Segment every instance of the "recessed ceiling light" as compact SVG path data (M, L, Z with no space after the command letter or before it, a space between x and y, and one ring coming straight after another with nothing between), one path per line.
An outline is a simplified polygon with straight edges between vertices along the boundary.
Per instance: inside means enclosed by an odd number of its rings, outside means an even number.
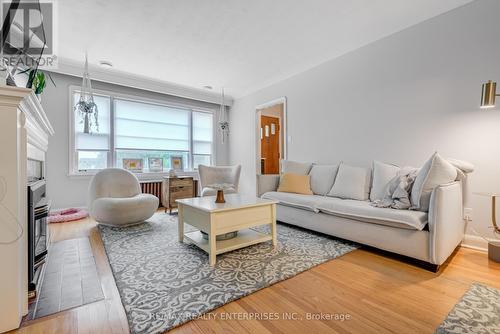
M100 66L110 68L114 67L113 66L113 65L111 61L104 60L100 60L99 62Z
M209 90L211 90L213 89L213 87L209 85L206 85L202 87Z

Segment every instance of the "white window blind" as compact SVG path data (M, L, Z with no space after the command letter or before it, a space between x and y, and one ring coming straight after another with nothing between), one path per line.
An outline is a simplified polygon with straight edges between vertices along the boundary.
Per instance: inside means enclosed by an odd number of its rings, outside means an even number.
M189 151L189 110L180 109L164 106L146 103L115 99L115 149L140 149L170 151Z
M194 168L197 168L199 164L211 165L212 148L213 136L213 114L204 112L193 111L192 115L193 129L193 162Z
M105 96L94 96L94 101L97 105L98 109L98 120L99 132L88 134L83 133L84 128L84 124L80 115L75 111L75 116L76 150L109 150L110 126L110 98ZM74 93L73 106L77 103L80 97L80 93ZM96 119L92 119L93 124Z
M98 132L87 134L83 133L84 125L81 115L75 110L73 110L74 128L75 137L74 138L74 149L75 155L73 158L75 162L75 170L82 171L101 169L108 167L110 144L110 118L111 120L110 104L111 98L108 96L94 95L94 100L98 109ZM74 92L72 95L73 99L72 107L80 100L80 92ZM91 120L95 125L95 118Z

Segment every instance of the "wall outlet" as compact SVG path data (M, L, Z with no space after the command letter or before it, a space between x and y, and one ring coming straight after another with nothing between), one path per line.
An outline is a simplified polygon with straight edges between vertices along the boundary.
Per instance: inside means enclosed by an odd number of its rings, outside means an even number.
M473 215L473 209L471 208L464 208L463 217L464 220L468 221L472 221Z

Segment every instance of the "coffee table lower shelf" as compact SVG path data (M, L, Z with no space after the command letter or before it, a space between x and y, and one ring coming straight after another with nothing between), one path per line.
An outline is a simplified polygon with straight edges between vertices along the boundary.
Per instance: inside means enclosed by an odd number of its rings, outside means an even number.
M238 231L238 236L231 239L226 240L216 241L216 255L242 248L263 242L272 240L272 235L270 234L262 233L252 229L246 229ZM210 253L209 248L209 244L208 240L204 239L202 233L199 231L192 231L194 232L185 233L184 236L187 241L189 241L205 251L205 252Z

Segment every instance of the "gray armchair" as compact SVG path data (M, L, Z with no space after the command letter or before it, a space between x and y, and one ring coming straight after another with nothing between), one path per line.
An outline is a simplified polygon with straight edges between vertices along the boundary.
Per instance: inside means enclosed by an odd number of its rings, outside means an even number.
M237 193L238 189L240 175L241 171L241 165L231 166L211 166L199 165L198 167L201 191L201 196L213 196L217 193L216 189L209 187L210 185L217 184L230 184L233 186L228 189L224 189L224 194Z

